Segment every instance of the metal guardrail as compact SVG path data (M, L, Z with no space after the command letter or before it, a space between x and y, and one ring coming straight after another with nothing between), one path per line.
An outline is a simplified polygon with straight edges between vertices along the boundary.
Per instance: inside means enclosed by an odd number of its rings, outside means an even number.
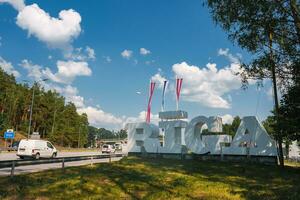
M12 147L4 147L6 148L2 147L4 148L0 148L0 153L4 151L6 152L6 151L10 152L11 151L17 151L17 149Z
M101 159L109 158L111 162L111 158L118 157L123 157L123 154L119 154L121 153L117 154L111 154L91 155L83 156L65 157L61 157L48 159L32 160L10 160L0 161L0 168L6 168L11 167L13 168L18 166L35 165L43 164L56 163L62 163L69 162L86 160Z
M4 168L11 167L11 171L10 175L13 179L14 175L16 165L17 166L36 165L41 164L58 163L62 163L62 169L64 173L65 169L65 162L79 161L84 160L91 160L90 165L93 165L93 159L102 159L109 158L109 162L111 162L111 158L118 157L123 157L123 154L104 154L100 155L90 155L86 156L66 157L62 157L49 159L39 160L12 160L0 161L0 168Z

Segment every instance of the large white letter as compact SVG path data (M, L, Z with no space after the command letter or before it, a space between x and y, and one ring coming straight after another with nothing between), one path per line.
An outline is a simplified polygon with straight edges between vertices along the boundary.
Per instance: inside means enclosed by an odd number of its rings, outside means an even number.
M186 119L187 117L187 112L183 111L164 111L166 112L161 112L159 113L159 117L162 121L159 122L159 128L163 129L164 135L164 144L160 151L163 153L182 153L182 148L184 144L185 146L184 137L184 131L187 125L187 122L179 119Z
M127 152L149 152L153 153L157 152L160 145L159 138L159 130L157 126L152 124L149 124L144 122L142 123L130 123L126 124L126 128L128 132Z
M230 147L224 148L224 154L247 155L247 154L252 155L275 156L277 155L277 149L274 141L268 134L265 129L255 116L248 116L243 118L235 136L234 137Z

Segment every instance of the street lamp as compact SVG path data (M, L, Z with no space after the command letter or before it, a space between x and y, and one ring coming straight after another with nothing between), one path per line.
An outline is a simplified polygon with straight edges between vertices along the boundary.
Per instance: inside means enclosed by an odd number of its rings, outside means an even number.
M36 85L33 85L32 90L33 88L32 98L30 110L30 116L29 125L27 139L29 139L31 129L32 117L32 113L34 101L35 93L35 88L34 86ZM49 79L42 79L42 80L35 82L37 83L44 82L48 80ZM24 81L27 82L29 81Z
M78 149L80 146L80 136L81 126L81 122L79 126L78 137Z

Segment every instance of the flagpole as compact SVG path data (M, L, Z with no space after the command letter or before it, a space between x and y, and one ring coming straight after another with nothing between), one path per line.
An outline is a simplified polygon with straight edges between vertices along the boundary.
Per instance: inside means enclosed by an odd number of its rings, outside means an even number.
M165 108L165 93L167 86L167 80L165 80L164 83L163 87L162 100L161 111L163 112Z
M148 98L146 98L146 109L145 116L145 120L147 123L147 118L148 106L148 102L150 97L151 83L151 78L149 81L149 86L148 90L149 90L148 94Z
M163 106L164 102L164 87L163 89L162 98L161 111L162 113L164 110Z
M176 74L175 81L175 87L176 85L175 90L176 104L176 111L178 111L178 100L177 96L178 84L178 79Z

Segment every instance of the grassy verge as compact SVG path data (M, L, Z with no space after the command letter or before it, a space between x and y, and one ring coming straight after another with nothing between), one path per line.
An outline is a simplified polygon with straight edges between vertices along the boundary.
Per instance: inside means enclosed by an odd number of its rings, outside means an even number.
M292 161L285 160L285 164L284 162L285 166L298 167L300 168L300 162Z
M31 174L17 176L12 179L8 177L4 178L0 178L0 199L234 199L300 199L300 168L296 167L286 167L285 171L275 166L267 166L263 165L211 162L205 162L185 160L186 161L159 159L144 159L132 157L113 163L106 163L89 166L67 168L64 173L60 170L53 170Z

